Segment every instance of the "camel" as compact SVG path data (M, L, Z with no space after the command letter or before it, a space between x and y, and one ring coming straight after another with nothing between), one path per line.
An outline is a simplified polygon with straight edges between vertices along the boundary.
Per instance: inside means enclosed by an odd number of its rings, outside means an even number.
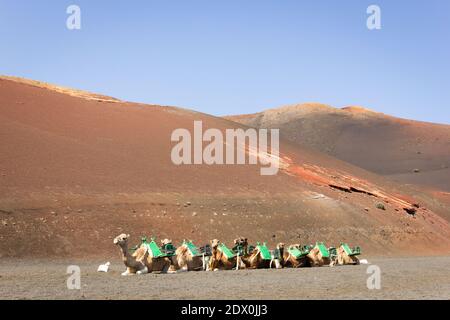
M127 270L121 274L123 275L136 274L142 274L148 272L148 268L144 262L146 252L145 248L139 248L131 255L128 249L128 239L131 235L121 234L113 240L114 244L119 246L121 250L122 256L122 260L127 268Z
M175 254L176 249L173 245L172 240L166 238L161 240L161 246L160 248L163 253L170 256Z
M278 243L275 250L273 251L271 255L272 257L270 264L270 268L272 268L273 263L275 264L275 268L278 269L280 269L284 267L285 263L284 256L285 244L283 243Z
M343 243L341 243L341 244L337 250L337 256L336 263L339 265L358 265L360 264L359 260L357 256L358 255L360 254L360 250L358 247L356 248L351 249L347 244Z
M161 246L163 246L174 243L172 241L172 240L166 238L166 239L159 240L161 241Z
M312 267L319 267L325 265L333 265L333 263L330 258L330 255L328 250L324 244L320 242L321 243L318 242L310 251L307 255L307 256L309 263Z
M126 271L122 273L123 276L127 275L136 274L143 274L155 271L159 271L164 273L168 271L171 263L169 259L165 258L154 258L151 251L143 244L132 254L129 253L128 244L129 234L121 234L115 238L114 237L113 243L119 246L121 250L122 256L122 260L127 268Z
M209 261L208 270L222 270L241 269L246 267L240 256L239 252L236 253L229 249L222 243L219 240L215 239L210 241L211 243L212 255ZM234 239L235 247L240 245L244 252L247 249L243 247L240 239Z
M242 259L247 268L254 269L266 268L270 268L271 264L271 262L273 258L270 252L265 245L260 245L259 242L250 255L243 257Z
M284 267L289 267L296 268L305 267L309 266L309 262L307 257L306 256L306 255L309 251L304 250L300 244L294 244L289 246L287 250L284 251L284 258L283 263L284 261Z
M205 270L207 265L207 259L204 254L202 256L200 252L197 252L197 248L193 245L191 241L183 241L182 245L176 249L175 254L172 258L172 264L176 270L183 271L198 271Z
M248 248L248 239L243 237L240 237L233 240L234 245L232 249L235 253L239 253L240 256L244 256L249 255Z

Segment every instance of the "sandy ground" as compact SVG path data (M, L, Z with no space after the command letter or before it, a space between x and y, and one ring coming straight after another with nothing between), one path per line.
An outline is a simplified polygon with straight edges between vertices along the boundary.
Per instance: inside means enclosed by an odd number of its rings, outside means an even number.
M368 265L296 269L268 270L250 270L207 272L193 272L177 274L152 274L124 277L119 274L125 269L119 261L113 261L109 273L96 273L99 262L39 262L12 260L3 260L0 264L0 299L7 299L450 299L450 257L429 257L425 258L369 258L369 262L381 268L381 289L368 290L367 285L367 271ZM66 284L67 278L66 269L69 264L79 265L81 269L81 290L68 290Z

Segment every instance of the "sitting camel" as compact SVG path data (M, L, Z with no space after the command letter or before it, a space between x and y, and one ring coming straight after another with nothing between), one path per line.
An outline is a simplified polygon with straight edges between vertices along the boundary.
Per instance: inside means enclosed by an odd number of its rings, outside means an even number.
M209 261L208 270L229 270L234 269L245 268L245 265L240 256L240 252L236 253L229 249L217 239L211 240L212 255ZM235 239L235 245L240 245L239 239Z
M198 252L192 252L197 249L193 247L192 242L188 241L184 241L183 244L176 249L175 254L172 258L172 262L173 266L176 270L183 271L198 271L205 270L207 266L205 255Z
M251 254L242 258L243 261L247 268L254 269L266 268L270 268L273 257L272 256L265 246L265 245L262 246L258 244L253 250Z
M359 259L357 256L359 253L359 248L357 253L356 253L352 251L355 251L348 247L348 245L344 243L345 244L341 244L337 250L337 257L336 261L338 265L359 265L360 263Z
M326 265L333 265L333 261L331 261L328 249L327 249L323 243L316 243L316 247L315 245L309 252L307 256L308 261L311 267L318 267Z
M167 258L153 258L151 251L142 245L132 254L129 253L128 244L128 240L130 235L125 234L121 234L113 240L114 244L119 246L121 250L122 256L122 260L127 268L125 272L122 273L122 275L138 274L142 274L155 271L159 271L164 273L167 272L172 262Z
M302 246L299 244L294 244L289 246L287 250L284 251L284 267L289 267L296 268L305 267L309 266L309 262L305 252L302 250Z

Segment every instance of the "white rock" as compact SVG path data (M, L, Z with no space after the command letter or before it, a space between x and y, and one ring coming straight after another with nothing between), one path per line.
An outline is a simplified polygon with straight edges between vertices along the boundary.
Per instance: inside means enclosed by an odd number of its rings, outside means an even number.
M361 265L362 264L369 264L368 260L367 259L363 259L359 261Z
M110 262L106 262L106 263L99 266L97 271L100 272L108 272L109 266L110 266Z

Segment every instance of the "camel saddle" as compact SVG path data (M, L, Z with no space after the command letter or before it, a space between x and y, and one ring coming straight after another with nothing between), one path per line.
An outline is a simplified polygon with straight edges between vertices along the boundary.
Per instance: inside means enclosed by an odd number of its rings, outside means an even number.
M334 260L337 256L337 249L334 247L329 247L328 249L330 256L331 260Z
M304 256L306 256L309 252L309 250L302 250L296 247L289 247L288 250L289 254L291 254L294 258L298 259Z
M220 243L218 246L218 250L223 253L226 257L228 259L234 258L236 255L233 251L228 248L224 243Z
M316 246L319 250L323 258L329 258L330 256L329 252L327 248L323 242L318 242L317 241Z
M190 241L186 241L186 239L183 243L188 249L192 255L193 256L200 256L204 255L202 253L197 246L196 246Z
M266 243L261 244L259 243L258 242L256 248L260 251L262 259L265 260L272 260L272 256L270 250L267 248Z
M359 255L361 254L361 250L359 246L352 248L349 247L348 244L344 243L341 243L341 245L348 256L354 256Z
M176 249L176 248L172 243L168 243L163 245L162 244L161 249L162 253L166 255L167 256L171 256L175 255Z
M145 246L147 250L151 251L153 257L156 258L168 256L164 253L163 253L153 238L149 243L146 238L143 238L142 241L142 245L144 245Z
M246 253L244 249L244 246L240 245L241 244L237 244L231 249L232 251L235 255L239 254L239 256L243 256L247 254Z

